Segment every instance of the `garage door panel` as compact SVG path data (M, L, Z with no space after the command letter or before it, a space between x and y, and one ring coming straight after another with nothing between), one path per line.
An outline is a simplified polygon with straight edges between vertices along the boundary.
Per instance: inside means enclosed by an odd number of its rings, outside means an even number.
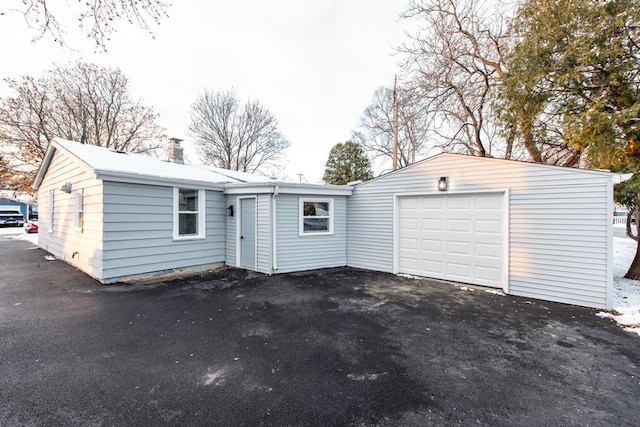
M502 226L502 221L496 220L478 219L480 220L476 220L476 229L478 232L487 233L501 234Z
M488 257L501 259L502 257L501 250L502 252L502 246L497 243L492 244L490 243L476 243L475 248L475 254L478 256Z
M444 200L435 198L429 199L424 198L420 199L417 199L421 202L416 202L416 207L419 206L425 211L442 211L444 207Z
M400 220L400 228L406 230L414 230L417 228L418 224L418 219L416 218L404 218Z
M431 277L441 278L444 272L444 263L430 260L423 260L420 264L420 268L416 272L415 274L423 275L422 272L426 272L434 276Z
M441 219L423 219L421 222L423 232L424 231L442 231L443 229L443 220Z
M502 272L500 268L478 267L476 269L476 276L479 280L481 285L487 283L491 286L490 284L495 282L500 281Z
M470 266L467 264L456 263L452 262L448 262L446 271L448 276L455 280L465 281L459 279L467 279L470 275Z
M417 251L418 249L418 239L416 238L401 238L400 241L400 246L408 250L413 250Z
M502 212L503 208L502 206L503 198L502 194L492 194L485 197L476 197L476 206L477 210L492 210Z
M472 202L470 197L466 196L457 196L453 197L449 197L447 207L450 210L463 210L467 211L471 209Z
M504 248L503 193L485 193L465 195L441 195L400 198L399 207L398 267L399 272L501 288L504 278L503 270ZM417 206L417 209L403 209L403 206Z
M458 232L463 232L467 233L467 232L471 231L471 221L468 219L449 219L447 222L447 231Z
M429 239L421 239L422 247L421 247L423 251L442 253L443 249L443 241L441 240Z
M417 211L420 205L420 200L415 198L404 198L400 199L398 204L401 209L406 209L404 210L413 209Z
M458 241L447 241L447 251L449 254L460 255L470 255L472 246L470 242Z

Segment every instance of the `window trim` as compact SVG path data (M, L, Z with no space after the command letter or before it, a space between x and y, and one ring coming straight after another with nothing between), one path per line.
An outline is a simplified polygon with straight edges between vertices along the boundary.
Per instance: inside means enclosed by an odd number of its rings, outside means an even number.
M202 189L197 189L185 187L173 187L173 240L176 241L201 240L206 238L206 191ZM198 203L198 210L194 212L197 216L197 234L189 235L179 235L179 215L182 213L186 213L188 211L179 211L179 194L180 190L187 191L197 191ZM193 210L188 212L193 213Z
M74 228L76 231L83 232L84 220L84 201L83 190L81 189L74 192Z
M54 232L54 206L55 208L54 197L55 192L52 188L49 192L48 209L49 207L48 218L49 223L48 226L48 232L51 234L55 233Z
M334 234L334 199L332 198L301 197L299 200L299 237L314 236L325 236ZM328 203L329 212L328 216L317 216L313 218L328 218L328 231L304 231L304 203L311 202ZM311 216L306 218L312 218Z

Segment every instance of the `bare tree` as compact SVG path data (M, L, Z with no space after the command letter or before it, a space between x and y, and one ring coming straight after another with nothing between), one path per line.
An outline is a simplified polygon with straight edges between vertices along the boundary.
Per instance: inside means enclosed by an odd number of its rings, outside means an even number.
M430 130L434 144L444 151L461 152L478 156L511 157L513 145L500 137L491 106L495 88L504 72L502 64L502 47L505 37L501 17L489 11L489 2L481 0L427 0L412 5L406 15L420 19L423 23L423 29L399 49L408 56L403 68L413 77L411 85L414 93L421 98L421 104L431 119L432 126Z
M66 66L57 66L39 78L28 76L6 80L15 95L0 99L0 141L8 163L12 166L14 173L32 176L39 165L51 140L55 137L59 137L124 151L154 154L162 145L163 129L156 124L157 114L150 108L130 97L128 79L118 70L77 62Z
M192 105L190 131L197 145L198 152L204 162L218 167L250 173L262 171L277 164L290 144L278 129L277 121L273 115L257 101L248 101L242 105L235 91L215 91L208 90L200 94Z
M406 166L426 156L429 149L427 136L431 119L413 92L402 87L397 87L395 94L396 101L398 108L398 134L397 161L400 168ZM365 110L361 118L359 128L353 133L353 139L361 145L374 158L386 158L391 159L393 154L393 142L394 126L393 115L394 93L393 89L382 87L375 92L372 102Z
M113 29L114 22L123 19L151 33L151 24L159 24L162 19L168 16L167 12L168 4L159 0L109 0L77 1L75 5L47 0L4 0L0 9L0 16L7 16L14 14L23 16L26 23L35 32L34 41L41 39L47 34L53 37L55 41L66 46L65 37L66 33L64 20L59 18L62 14L74 18L82 29L88 29L87 36L95 41L97 49L101 50L105 48ZM61 8L56 10L56 6Z

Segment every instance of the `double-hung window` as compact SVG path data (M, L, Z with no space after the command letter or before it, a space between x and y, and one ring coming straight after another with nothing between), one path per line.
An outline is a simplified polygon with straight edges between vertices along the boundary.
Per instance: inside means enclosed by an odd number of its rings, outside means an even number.
M79 231L83 231L84 219L84 206L83 194L82 190L74 192L74 228Z
M299 235L320 235L333 234L333 199L300 198L299 221Z
M55 207L54 198L54 194L55 194L54 190L50 190L49 192L48 209L48 232L50 233L54 233L54 205Z
M174 207L173 230L173 236L174 240L200 239L205 237L205 191L192 189L174 188Z

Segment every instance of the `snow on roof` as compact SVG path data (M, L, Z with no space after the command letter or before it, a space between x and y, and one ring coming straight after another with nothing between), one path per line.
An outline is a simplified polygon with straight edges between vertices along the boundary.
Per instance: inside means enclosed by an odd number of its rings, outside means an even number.
M177 182L194 182L216 184L252 182L269 182L273 180L261 176L202 165L186 164L175 163L146 155L122 152L102 147L55 138L52 145L57 148L61 148L79 159L91 167L97 176L113 176L151 179L156 178L162 181L173 180Z

